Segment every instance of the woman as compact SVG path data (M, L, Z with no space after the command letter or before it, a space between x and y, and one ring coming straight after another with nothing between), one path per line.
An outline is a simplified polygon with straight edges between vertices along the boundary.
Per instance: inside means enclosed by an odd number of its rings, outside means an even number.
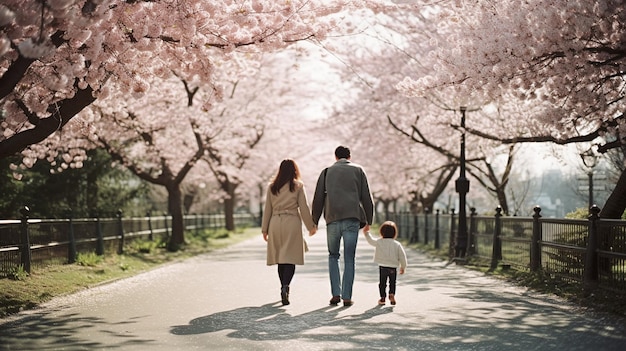
M265 208L262 221L262 232L264 240L268 242L267 249L267 265L278 264L278 274L281 285L281 300L283 305L289 305L289 286L295 272L295 265L303 265L305 248L306 244L303 237L302 228L303 221L311 236L315 233L317 229L312 220L311 213L307 200L304 185L300 178L300 174L297 164L292 159L285 159L281 163L277 174L269 186L266 197Z

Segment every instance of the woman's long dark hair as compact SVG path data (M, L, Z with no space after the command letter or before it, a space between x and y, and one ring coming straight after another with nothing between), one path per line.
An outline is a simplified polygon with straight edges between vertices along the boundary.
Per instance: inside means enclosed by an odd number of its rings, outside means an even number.
M289 183L289 188L291 192L295 192L295 181L300 179L300 174L299 169L297 165L294 160L290 159L285 159L280 164L278 173L270 185L270 189L273 195L277 195L279 191L285 184Z

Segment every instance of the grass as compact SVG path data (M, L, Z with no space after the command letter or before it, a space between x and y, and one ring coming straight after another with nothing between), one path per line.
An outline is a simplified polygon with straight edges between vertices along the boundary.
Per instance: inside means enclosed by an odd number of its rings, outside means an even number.
M82 253L78 255L75 264L50 265L43 267L35 267L29 275L21 268L17 269L7 277L0 280L0 318L5 317L23 310L35 308L40 304L46 302L55 297L71 294L97 285L132 276L158 267L162 265L205 253L234 244L259 234L259 228L249 228L236 233L228 232L223 230L215 231L206 231L198 233L186 233L186 244L176 252L168 252L165 248L165 243L154 241L135 241L128 244L125 248L125 253L121 255L113 254L99 256L94 253Z

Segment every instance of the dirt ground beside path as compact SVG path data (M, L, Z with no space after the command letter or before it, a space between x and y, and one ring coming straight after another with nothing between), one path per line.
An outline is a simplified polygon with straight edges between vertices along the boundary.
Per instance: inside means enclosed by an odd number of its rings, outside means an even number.
M356 305L349 307L327 305L330 297L324 229L308 240L310 249L304 266L298 266L291 288L291 305L280 305L280 289L275 266L265 266L265 244L261 236L222 250L167 266L127 279L54 300L38 309L22 313L0 322L0 350L308 350L589 350L626 350L626 328L624 322L608 315L586 313L558 298L533 293L488 276L407 249L409 266L405 275L399 276L396 306L378 306L378 269L372 261L373 249L361 236L357 250L357 270L353 297Z

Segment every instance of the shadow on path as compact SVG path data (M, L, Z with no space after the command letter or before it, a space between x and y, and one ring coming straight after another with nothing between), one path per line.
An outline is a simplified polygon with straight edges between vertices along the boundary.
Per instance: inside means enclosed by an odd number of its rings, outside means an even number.
M375 307L355 316L351 315L339 316L339 312L346 309L342 307L330 306L298 315L292 315L286 312L284 308L277 308L280 304L273 303L257 307L244 307L229 311L221 312L193 319L186 325L172 327L170 332L176 335L188 335L208 333L225 330L232 330L227 336L234 338L244 338L257 341L270 340L284 340L302 336L302 334L317 328L328 326L343 326L367 320L376 316L392 312L391 308Z
M55 315L49 318L47 313L35 313L35 314L1 325L0 330L0 350L93 350L102 349L147 347L156 341L140 337L132 333L122 333L114 332L113 324L119 326L124 324L126 330L132 330L134 324L141 323L142 316L114 323L109 322L103 319L94 317L86 317L75 313ZM83 334L76 333L77 330L91 330L109 335L105 343L90 339L85 339Z

